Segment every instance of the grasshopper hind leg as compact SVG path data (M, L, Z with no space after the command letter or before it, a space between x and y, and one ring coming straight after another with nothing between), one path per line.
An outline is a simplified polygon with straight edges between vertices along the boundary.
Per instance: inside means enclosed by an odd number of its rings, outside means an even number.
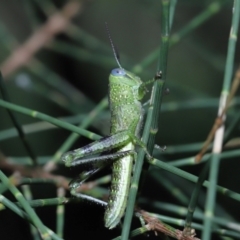
M116 160L122 157L130 155L136 155L136 151L128 150L130 151L126 151L113 153L106 155L88 158L89 159L77 159L74 161L72 161L70 166L85 165L91 166L91 170L87 171L83 171L78 177L72 180L69 184L70 192L72 196L96 203L96 204L100 204L106 207L108 205L107 203L103 201L84 194L80 192L77 191L86 180L105 167Z

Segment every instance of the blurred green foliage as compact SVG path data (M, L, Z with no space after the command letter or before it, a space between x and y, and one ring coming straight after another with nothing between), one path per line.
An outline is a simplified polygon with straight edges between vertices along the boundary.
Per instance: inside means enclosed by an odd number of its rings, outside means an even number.
M13 103L42 112L54 117L72 116L80 114L86 116L107 94L109 73L116 65L106 32L104 23L108 22L112 38L120 54L122 66L128 70L139 70L137 74L145 81L153 77L157 68L157 58L144 68L137 68L149 55L160 47L160 15L161 1L138 0L124 1L117 0L111 1L100 0L96 1L83 1L78 12L66 29L52 38L52 41L38 50L28 63L5 77L6 85ZM177 1L172 24L171 35L176 36L196 18L208 10L210 4L213 10L206 19L194 27L169 48L168 66L166 86L170 89L170 93L164 97L156 144L168 146L166 152L157 155L159 159L167 161L190 157L195 155L208 134L217 114L219 97L222 87L231 22L233 1L203 1L199 0L191 1ZM48 18L57 10L63 8L68 1L32 0L18 1L10 0L0 2L0 59L2 66L8 57L46 23ZM103 228L103 208L85 204L73 205L66 207L64 239L76 239L78 235L84 239L92 239L102 236L106 239L111 239L120 233L116 230L110 232ZM142 196L149 199L144 206L144 210L155 211L149 203L151 199L164 202L187 206L181 201L179 196L176 197L167 181L189 198L194 186L187 181L161 170L157 173L162 181L156 183L156 179L149 174L142 190ZM70 133L57 128L33 132L27 136L36 156L52 156ZM218 184L239 193L238 175L239 171L238 156L221 161ZM20 221L19 230L14 231L17 224L11 223L12 213L0 212L1 224L8 225L1 239L32 239L27 230L28 226L19 219L13 221ZM219 195L216 200L221 207L217 208L216 215L228 216L232 221L239 221L238 207L240 203ZM10 137L1 141L1 151L7 156L17 157L26 156L26 152L18 138ZM109 113L107 109L99 115L90 126L90 130L100 135L107 135L109 130ZM51 185L46 192L44 187L33 185L32 189L34 198L47 198L56 196L56 192ZM228 112L227 127L239 111L239 90L232 106ZM13 127L5 109L0 108L1 123L0 127L2 131ZM54 216L48 219L48 210L41 209L37 211L44 223L54 230L55 226ZM25 115L16 114L20 123L24 125L40 121ZM183 169L197 175L202 171L202 165L191 167L186 165ZM240 44L237 42L234 66L235 72L240 60ZM239 125L230 136L238 142L232 148L239 149ZM75 170L69 171L60 166L56 173L73 177ZM81 137L71 148L83 146L90 140ZM205 190L202 191L199 208L204 209L205 197ZM172 213L162 210L166 215L178 217L177 212ZM190 148L194 143L198 144L196 148ZM212 239L219 239L218 235L213 235ZM149 87L149 94L145 100L149 98L151 92ZM170 150L179 147L175 152ZM156 239L152 234L150 239Z

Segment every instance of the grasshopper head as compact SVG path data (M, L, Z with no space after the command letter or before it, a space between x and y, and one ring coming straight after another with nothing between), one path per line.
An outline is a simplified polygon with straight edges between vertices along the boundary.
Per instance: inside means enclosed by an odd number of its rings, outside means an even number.
M132 73L121 68L117 68L112 70L109 79L109 83L114 85L115 84L123 85L127 86L133 90L134 94L138 100L142 99L146 92L144 86L143 88L143 83L139 77Z

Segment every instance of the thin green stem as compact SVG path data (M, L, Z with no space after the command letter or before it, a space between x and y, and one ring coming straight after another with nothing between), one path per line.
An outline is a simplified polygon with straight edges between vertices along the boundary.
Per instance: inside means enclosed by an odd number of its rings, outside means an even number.
M3 183L4 184L5 184L14 196L20 203L22 207L26 212L36 228L37 228L40 234L43 239L50 240L51 238L46 228L38 217L35 212L30 206L26 200L23 196L21 192L13 185L11 183L9 180L1 170L0 172L0 178Z
M28 202L32 200L32 195L30 187L27 185L26 185L22 186L22 188L23 194L26 199ZM40 237L38 232L36 228L31 224L30 225L30 229L33 240L40 240Z
M177 2L177 0L171 0L169 13L170 19L169 21L170 25L170 29L172 26L175 13L176 6Z
M196 165L195 158L195 156L192 156L192 157L181 159L176 160L168 162L168 164L169 164L176 167L180 167L188 165ZM226 159L227 159L240 156L240 150L236 149L238 150L232 150L224 152L223 152L220 154L221 160ZM210 152L209 154L205 154L201 160L201 163L203 163L209 160L212 154Z
M146 226L145 226L138 228L133 230L133 231L130 232L130 238L134 238L133 237L141 235L149 231L148 227ZM118 237L111 239L114 240L121 240L121 236L118 236Z
M24 1L24 7L26 11L28 18L29 19L31 19L31 21L29 21L29 25L30 24L32 30L34 30L39 24L39 20L37 16L36 9L34 5L34 1L30 0L26 0L28 1Z
M40 122L36 122L24 125L22 125L25 134L28 134L40 132L55 128L58 128L54 125L51 125L53 124L46 122L42 121ZM64 122L67 122L74 125L80 122L84 121L85 118L88 118L88 114L77 114L79 115L64 117L59 117L58 119ZM17 132L15 128L9 128L11 129L7 129L0 131L0 141L1 141L12 138L18 136ZM98 126L99 118L97 119L95 118L92 124L95 128L96 127ZM101 118L106 118L105 115L106 112L102 112Z
M0 106L13 110L22 114L28 115L34 118L35 118L46 121L53 124L57 126L79 134L93 140L98 140L102 137L100 136L84 129L81 129L73 125L59 120L55 118L51 117L47 115L34 110L23 107L1 100L0 101Z
M170 172L176 175L184 178L195 183L198 181L198 177L194 175L180 169L172 166L169 164L157 159L153 159L149 161L150 164L165 170ZM217 186L217 191L222 194L238 201L240 201L240 194L230 190L221 186ZM210 184L208 183L210 182L205 180L203 184L205 187L209 188Z
M171 47L176 44L185 36L200 26L220 11L223 6L229 2L227 0L223 1L217 1L219 0L212 2L205 10L193 19L178 32L172 35L170 39L170 47ZM138 74L140 73L157 59L159 55L160 47L151 52L147 57L146 56L142 62L134 66L134 72Z
M160 60L159 71L161 71L162 78L161 80L157 79L154 84L151 99L150 106L148 111L147 118L143 133L142 139L143 143L147 143L149 138L149 146L148 146L149 152L152 152L154 145L155 138L155 134L157 129L162 96L163 95L164 83L166 79L167 61L168 50L169 28L169 8L170 2L167 0L162 0L162 7L161 12L162 24L161 31L162 35L161 39L161 43L163 47L160 53ZM138 155L134 172L130 189L126 212L124 220L122 232L121 236L122 236L121 240L127 240L129 237L129 235L136 197L138 189L139 181L144 159L145 154L143 150L140 150ZM152 135L149 137L150 133L151 131Z
M57 214L56 223L57 221L56 226L56 232L58 236L63 237L64 225L65 208L65 206L63 205L58 205L56 211ZM65 194L65 190L62 188L58 188L57 192L58 197L62 198Z
M24 185L35 184L44 183L55 184L56 186L57 182L57 181L53 179L39 178L22 178L19 184L20 185Z
M216 197L217 183L218 172L220 160L220 156L221 148L223 140L224 130L224 126L223 126L217 130L214 141L213 154L211 159L210 168L210 173L209 177L210 187L207 192L207 196L206 203L204 221L204 231L202 234L202 239L207 240L211 239L212 223L212 218L214 215L215 201ZM221 114L223 109L225 108L227 96L228 96L232 78L233 72L233 66L236 46L238 30L240 15L240 0L235 0L234 3L233 10L232 21L229 39L228 46L227 58L226 62L224 79L223 84L221 96L220 98L219 115Z
M55 40L54 44L50 45L50 49L54 51L65 55L71 57L76 60L81 61L89 62L94 64L101 65L105 67L114 67L116 64L115 60L111 57L109 57L103 54L102 55L98 54L98 55L92 53L86 50L85 48L83 49L78 46L74 46L71 42L71 44L60 40Z
M26 67L27 67L29 71L38 77L48 86L52 87L65 96L68 100L69 109L77 113L81 110L83 111L87 111L94 106L93 102L86 98L83 93L78 90L66 81L58 74L50 69L48 66L37 59L33 58ZM11 51L17 45L17 41L12 34L10 34L7 28L0 22L0 28L1 40L2 40L1 44L7 49Z
M191 224L192 226L193 215L195 211L196 205L197 207L197 202L200 194L202 185L205 180L206 179L209 168L209 162L207 162L202 170L195 186L191 195L191 198L188 207L188 212L186 218L184 229L185 233L191 233L191 228L192 230Z
M0 195L0 203L1 203L5 206L11 210L19 216L23 218L23 219L27 219L28 221L34 225L34 223L31 218L30 218L28 214L27 215L24 211L23 212L20 208L10 201L5 197L2 195ZM57 240L63 240L57 236L53 231L46 227L45 227L48 232L48 235L51 236L52 239Z
M152 208L156 208L157 210L157 212L162 211L166 211L172 214L177 215L181 217L185 217L188 211L188 209L187 208L180 205L176 205L164 202L157 201L153 201L149 199L145 198L141 198L140 200L140 204L152 205L151 206ZM213 221L219 225L225 228L228 228L232 230L238 231L240 227L240 224L236 222L228 216L224 216L220 215L222 216L217 216L213 218ZM194 219L197 220L202 220L204 216L201 210L200 209L196 209L194 216Z
M182 191L180 187L176 186L171 180L162 174L160 176L158 168L153 170L153 172L151 169L151 176L157 184L161 185L162 186L176 199L182 204L185 205L187 205L189 201L189 197Z
M136 197L138 189L138 185L140 177L144 159L145 152L141 149L138 154L138 157L136 163L131 185L130 187L128 200L127 204L126 213L124 219L122 231L121 236L122 236L122 240L128 239L134 209ZM152 113L153 109L150 105L148 112L146 122L144 128L142 139L143 143L147 143L147 142L149 135L149 130L151 125L152 119Z
M29 71L37 76L43 81L44 81L47 86L49 86L49 85L62 94L67 98L69 102L70 103L67 104L72 105L70 109L74 109L74 112L78 114L81 109L81 112L89 111L94 105L92 101L87 98L83 93L74 87L66 81L59 75L55 72L50 69L50 68L40 61L36 59L32 59L32 60L27 66Z
M15 115L8 109L7 110L7 111L13 123L23 144L27 152L31 159L34 166L37 166L37 158L30 145L26 138L26 137L21 125ZM2 94L4 100L10 102L10 99L6 88L5 87L3 78L1 72L0 73L0 90Z
M64 197L59 197L57 198L41 199L34 200L28 201L29 205L33 208L49 206L56 206L66 204L70 202L78 202L81 200L77 199L71 199ZM18 204L20 208L20 204L19 203L16 203L17 206Z
M184 221L180 219L170 217L162 215L156 214L150 214L153 216L157 218L162 221L179 226L184 226ZM220 235L233 237L240 238L240 236L239 232L231 231L225 229L215 228L212 230ZM203 226L199 224L193 223L192 226L195 229L204 231L205 230ZM167 224L166 225L167 227Z
M159 174L159 170L155 169L154 171L154 168L152 172L151 170L151 175L157 183L162 185L167 190L171 193L173 197L177 199L181 204L185 206L189 205L190 207L194 206L194 202L190 201L190 205L189 202L189 194L185 191L189 188L187 187L184 192L180 187L184 185L179 181L177 183L179 182L179 184L173 183L172 183L171 179L167 178L164 173ZM189 213L187 208L179 207L175 207L171 204L154 201L152 201L148 199L145 203L149 206L157 208L158 212L162 210L171 212L172 213L177 214L184 217ZM221 213L222 218L224 216L227 220L224 222L229 224L229 221L233 221L235 220L231 218L227 215L229 214L224 214L224 210L218 204L218 212L222 212ZM200 207L195 209L194 214L195 219L199 219L202 220L203 218L203 213ZM192 216L190 216L190 217L191 218L187 219L188 224L191 220ZM215 224L214 228L218 228L217 224ZM201 176L200 177L203 181L204 176L201 178ZM225 224L224 227L229 227ZM190 188L188 192L191 192ZM201 186L201 183L198 185ZM193 196L195 195L197 194L193 194ZM196 200L197 196L195 196ZM142 203L142 201L139 202ZM189 227L188 230L190 230ZM198 181L199 182L199 178Z
M103 98L100 102L88 115L79 126L80 129L84 129L88 127L94 120L102 111L102 110L106 108L108 104L108 102L107 98ZM69 149L72 145L79 137L79 135L75 133L72 133L65 141L56 152L52 158L52 159L50 160L54 162L59 161L61 155L65 152L69 150Z

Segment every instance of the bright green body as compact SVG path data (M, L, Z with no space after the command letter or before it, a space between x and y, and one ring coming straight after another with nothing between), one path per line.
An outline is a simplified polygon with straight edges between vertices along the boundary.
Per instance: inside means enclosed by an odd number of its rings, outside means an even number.
M113 161L112 172L112 179L108 203L104 218L105 226L110 229L115 227L119 222L125 211L134 163L136 155L135 148L136 144L141 146L149 156L145 147L139 139L140 132L143 118L143 109L140 101L143 97L145 93L145 86L139 78L133 74L120 68L112 70L109 79L109 103L111 114L111 125L110 136L99 140L81 148L66 153L61 157L67 167L92 163L92 164L95 169L80 174L79 178L70 184L71 192L75 196L91 200L91 197L76 192L76 190L81 184L85 180L104 166ZM88 156L96 154L99 153L105 153L96 157L84 158Z
M111 114L111 135L121 131L128 131L137 137L139 137L143 116L142 104L138 101L143 97L144 93L143 89L141 88L142 84L141 80L138 77L126 71L127 76L115 76L111 74L109 78L109 102ZM118 224L125 211L128 195L133 167L134 155L129 155L121 158L113 162L112 171L112 179L107 209L104 216L105 226L111 228ZM135 147L134 141L130 141L124 146L117 151L122 152L130 150L134 151Z

